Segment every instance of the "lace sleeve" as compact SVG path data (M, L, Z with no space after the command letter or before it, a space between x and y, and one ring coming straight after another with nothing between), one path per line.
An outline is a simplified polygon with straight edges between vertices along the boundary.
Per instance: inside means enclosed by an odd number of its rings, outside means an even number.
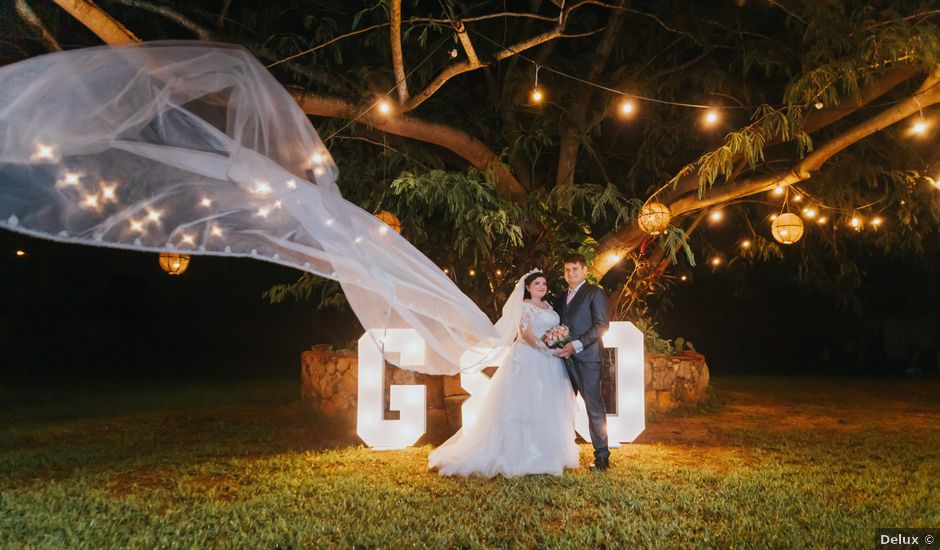
M532 329L535 312L533 306L524 303L519 329L519 337L528 345L548 355L552 355L553 351L541 340L540 336L533 334Z

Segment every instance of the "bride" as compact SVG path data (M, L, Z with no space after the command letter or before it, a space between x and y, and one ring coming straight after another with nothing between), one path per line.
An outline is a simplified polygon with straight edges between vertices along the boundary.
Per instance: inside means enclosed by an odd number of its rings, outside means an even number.
M493 477L498 474L509 477L531 474L546 474L561 475L565 468L577 468L579 464L579 448L575 441L575 397L561 358L557 357L541 340L542 334L560 323L558 315L544 299L547 292L547 279L541 271L532 271L518 281L525 293L514 292L503 311L511 310L518 306L512 301L522 300L517 339L494 376L476 421L466 429L462 429L429 455L429 466L444 475Z

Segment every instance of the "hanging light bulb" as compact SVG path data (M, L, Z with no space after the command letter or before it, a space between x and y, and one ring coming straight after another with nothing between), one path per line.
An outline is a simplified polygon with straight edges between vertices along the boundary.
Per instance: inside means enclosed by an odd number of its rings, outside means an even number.
M538 74L540 66L536 64L535 73L534 85L530 95L531 102L534 104L541 104L544 99L545 95L541 89L538 84Z
M723 218L723 210L717 209L710 213L709 218L712 223L720 222Z
M392 112L392 106L390 102L386 99L382 99L378 101L377 106L380 113L384 115L390 115Z
M809 206L805 208L802 211L805 217L809 219L812 219L816 217L818 213L816 209L813 207Z
M778 185L774 188L773 193L776 196L781 196L784 194L785 190L783 186Z
M929 128L929 122L925 119L921 118L914 121L910 126L909 133L916 136L922 136L926 134Z

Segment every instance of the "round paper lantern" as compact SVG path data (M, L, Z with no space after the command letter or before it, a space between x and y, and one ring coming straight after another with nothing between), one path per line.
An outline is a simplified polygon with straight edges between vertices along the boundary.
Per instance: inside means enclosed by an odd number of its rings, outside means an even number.
M772 223L772 232L774 239L783 244L792 244L798 241L802 236L804 229L803 223L800 217L791 213L786 213L778 216Z
M668 228L671 217L671 213L668 206L659 202L653 202L647 204L642 207L638 216L637 220L639 228L645 232L654 235L660 234Z
M171 275L175 276L180 275L187 270L190 260L190 256L185 254L169 253L161 253L159 257L159 263L162 269Z
M380 220L391 228L397 233L401 234L401 224L399 218L395 214L388 211L382 211L375 215Z

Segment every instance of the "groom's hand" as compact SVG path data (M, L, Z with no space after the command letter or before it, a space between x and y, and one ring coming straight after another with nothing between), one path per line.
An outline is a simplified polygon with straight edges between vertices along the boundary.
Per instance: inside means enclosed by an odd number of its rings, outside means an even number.
M568 358L575 353L575 349L573 343L569 343L555 353L556 356L564 358Z

